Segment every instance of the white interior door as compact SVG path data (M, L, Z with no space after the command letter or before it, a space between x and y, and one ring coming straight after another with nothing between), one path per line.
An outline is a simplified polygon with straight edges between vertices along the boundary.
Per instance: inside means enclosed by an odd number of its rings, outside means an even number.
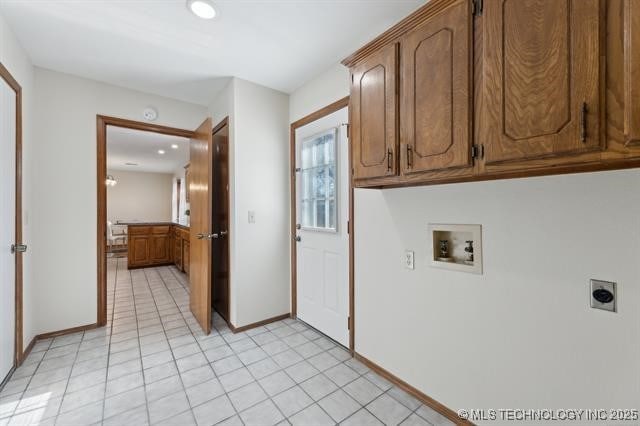
M348 322L349 300L349 242L347 228L348 219L349 185L348 144L347 135L348 111L346 107L296 130L296 182L297 216L296 221L298 225L296 249L297 253L297 314L299 318L343 345L348 347L349 337Z
M0 288L0 382L7 376L14 364L15 338L15 258L10 249L15 240L15 215L16 141L16 92L0 77Z

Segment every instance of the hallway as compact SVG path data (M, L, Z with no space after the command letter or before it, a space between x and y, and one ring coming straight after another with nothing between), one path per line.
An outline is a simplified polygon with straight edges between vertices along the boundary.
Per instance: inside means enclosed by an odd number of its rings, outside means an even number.
M107 327L38 342L25 362L17 371L0 395L0 426L25 424L58 425L132 425L155 424L184 425L243 424L247 425L312 424L378 425L383 424L426 425L453 424L351 358L345 350L301 322L289 319L233 335L220 316L214 315L214 328L210 336L204 336L189 310L188 282L186 276L173 267L160 267L126 271L126 258L108 260L108 302L110 322Z

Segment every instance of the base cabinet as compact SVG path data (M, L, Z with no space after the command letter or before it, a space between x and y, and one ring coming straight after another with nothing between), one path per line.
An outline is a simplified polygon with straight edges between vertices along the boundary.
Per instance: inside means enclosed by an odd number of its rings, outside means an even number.
M182 251L182 258L183 262L182 269L185 274L190 275L190 244L188 240L183 240Z
M176 225L142 225L128 224L128 231L129 238L128 251L128 269L136 268L174 264L181 270L188 273L189 257L188 249L189 243L189 229Z
M146 235L130 235L128 245L128 268L144 266L150 263L150 238Z

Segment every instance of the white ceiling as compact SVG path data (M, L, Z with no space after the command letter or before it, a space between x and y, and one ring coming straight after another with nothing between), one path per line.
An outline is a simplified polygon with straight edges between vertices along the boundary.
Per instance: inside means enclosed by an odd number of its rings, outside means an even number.
M189 139L185 138L117 127L107 126L107 169L142 172L172 173L184 167L189 161ZM178 149L171 148L172 143L178 145ZM161 149L166 152L162 155L157 152ZM125 163L134 163L138 166L127 165Z
M214 0L219 15L214 20L201 20L186 9L186 0L0 0L0 10L35 64L42 67L207 106L231 75L290 93L340 60L423 4L423 0Z

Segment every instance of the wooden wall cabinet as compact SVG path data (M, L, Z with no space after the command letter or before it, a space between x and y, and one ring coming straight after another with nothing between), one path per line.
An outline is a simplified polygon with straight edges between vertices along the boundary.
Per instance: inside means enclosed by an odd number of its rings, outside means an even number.
M401 169L403 175L421 172L471 166L472 62L472 17L471 2L464 0L459 0L440 13L425 21L400 39L401 48L400 139L402 148Z
M381 49L364 60L350 71L352 80L350 104L351 130L351 138L353 150L353 172L356 179L372 178L393 175L397 174L397 119L398 45L394 43Z
M344 60L352 75L350 110L354 186L379 188L520 177L640 167L640 0L432 0ZM386 71L395 63L398 67L395 74Z
M529 159L595 150L601 147L600 130L601 104L600 45L600 0L517 1L507 0L494 0L483 3L483 83L482 99L485 110L480 138L485 148L486 163Z
M624 132L626 139L626 144L632 146L636 146L640 145L640 0L625 0L624 14L625 18L624 27L624 52L625 86Z

